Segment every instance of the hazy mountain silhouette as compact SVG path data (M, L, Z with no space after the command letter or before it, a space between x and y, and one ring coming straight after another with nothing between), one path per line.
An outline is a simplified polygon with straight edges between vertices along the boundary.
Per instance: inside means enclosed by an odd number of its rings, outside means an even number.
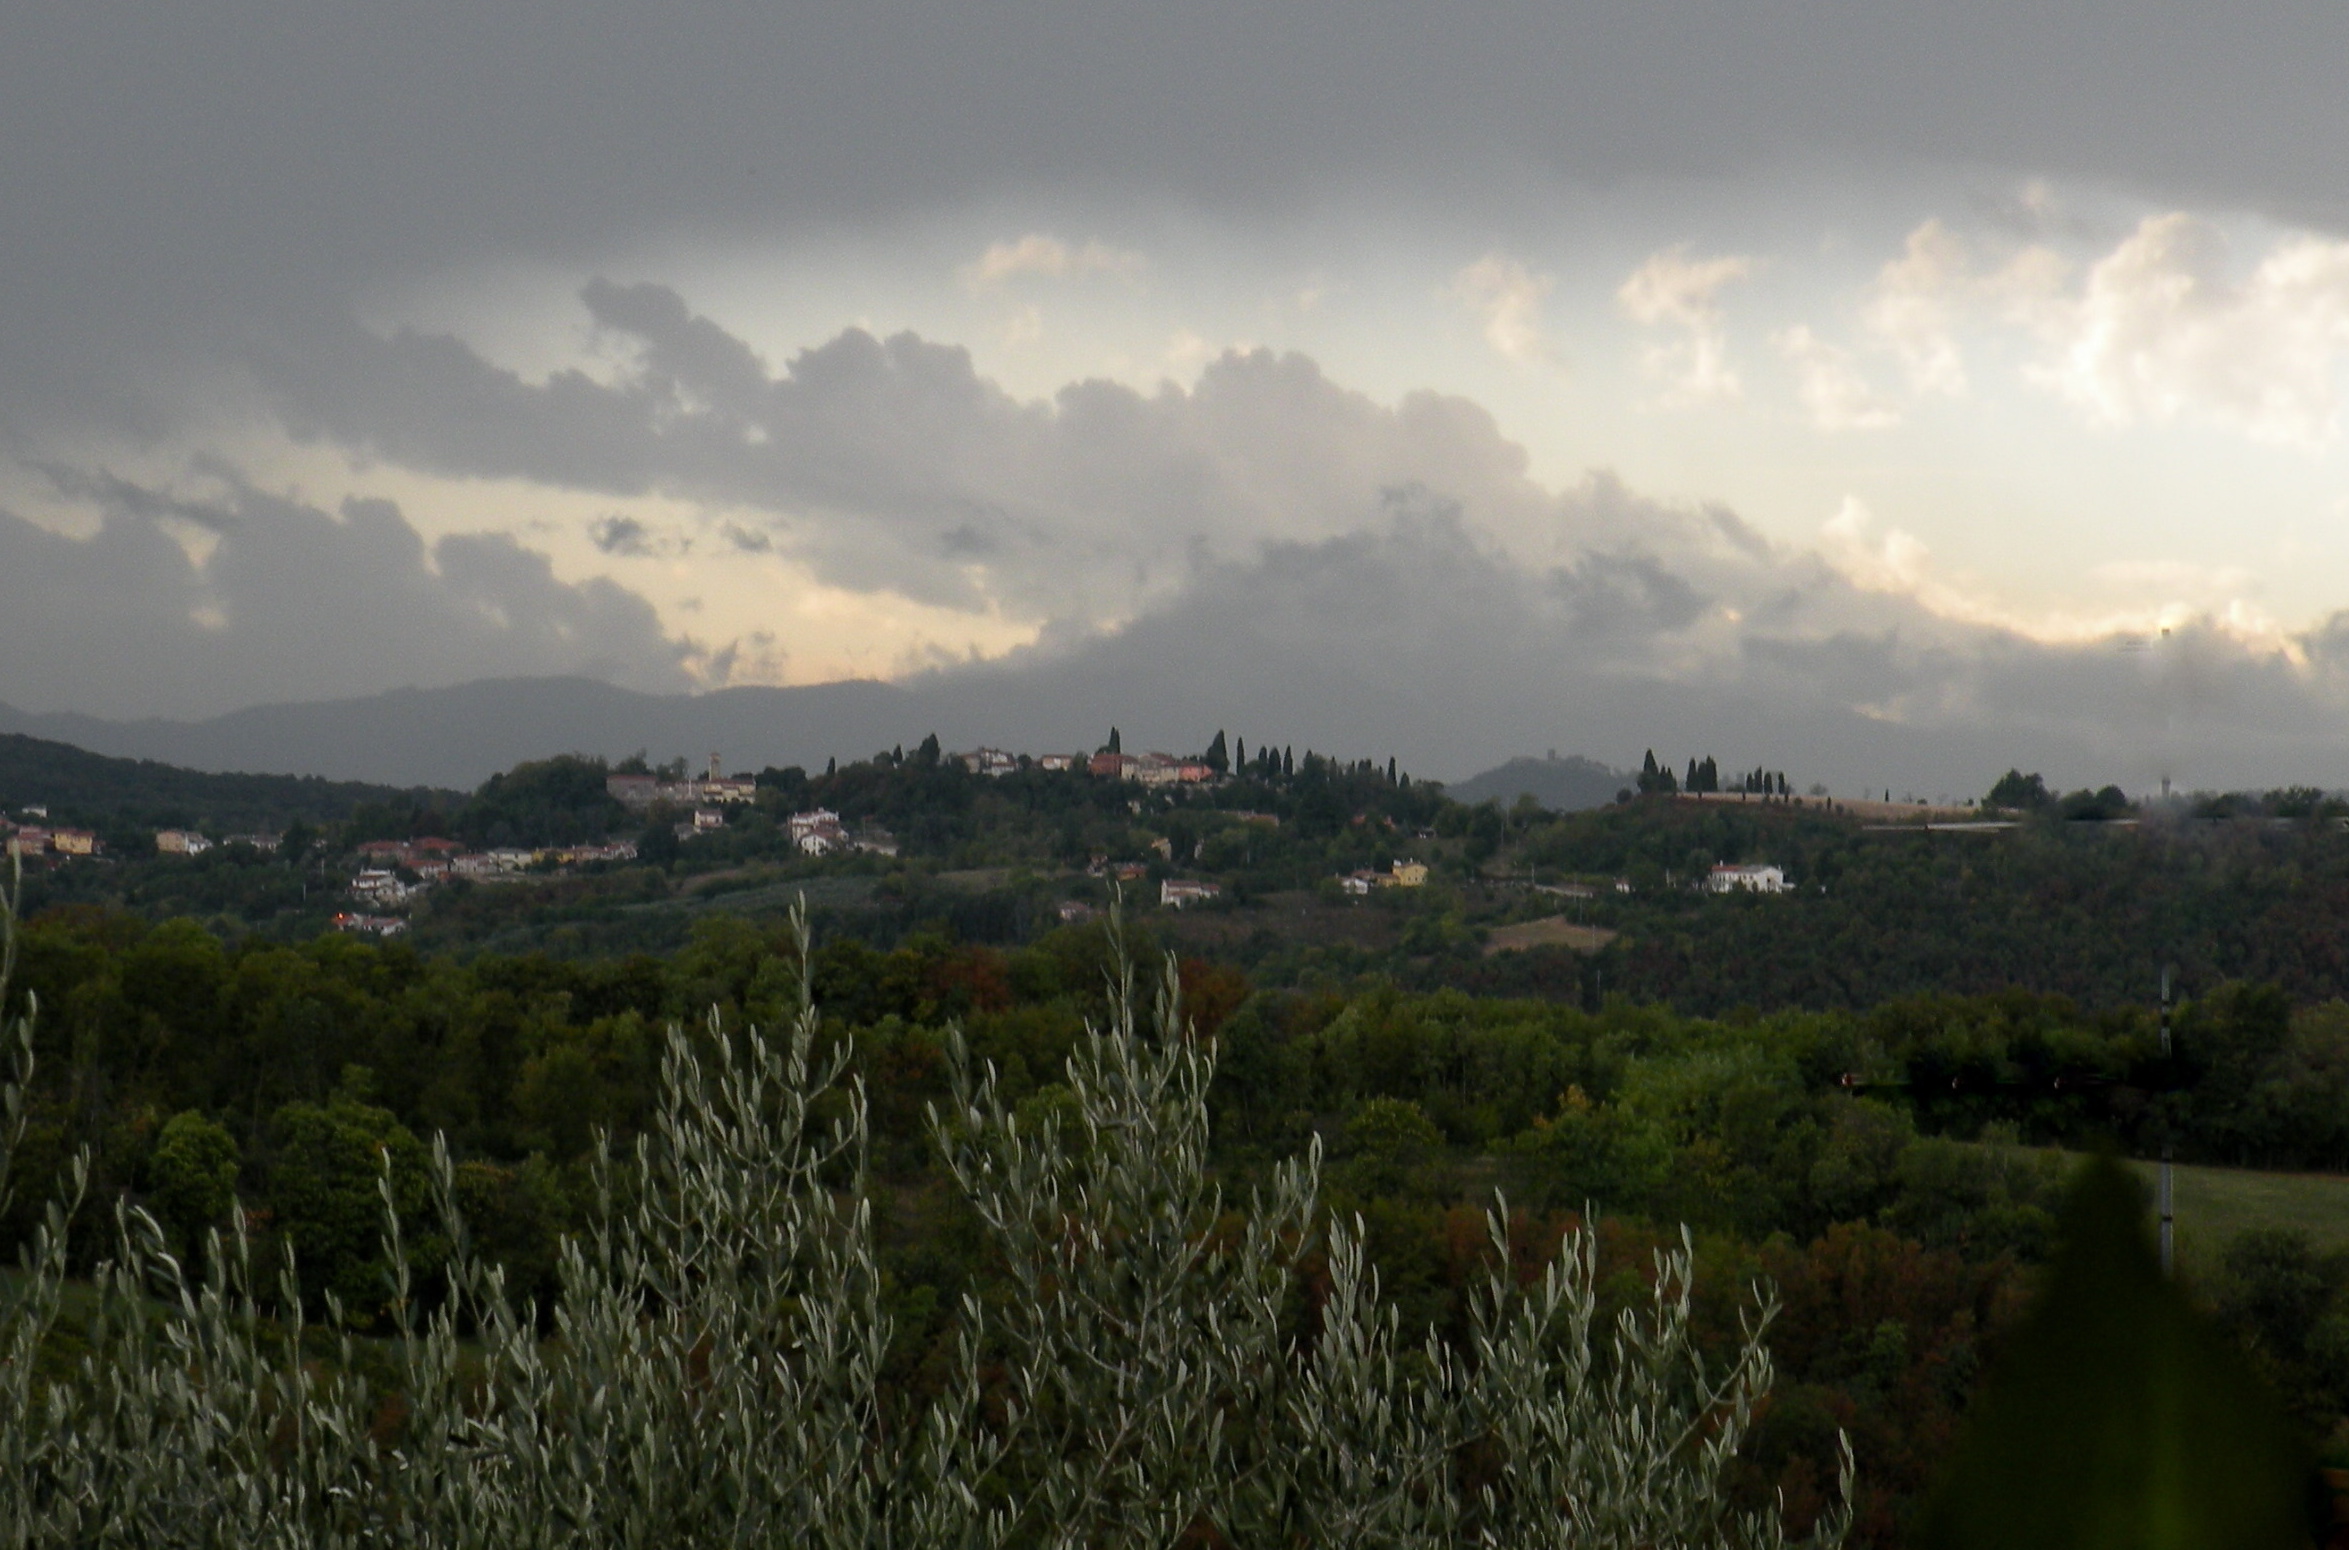
M1506 807L1523 795L1530 795L1545 808L1564 812L1612 804L1618 792L1634 783L1631 775L1579 756L1560 758L1554 752L1544 759L1524 755L1446 788L1446 795L1467 803L1498 800Z
M0 731L27 734L118 757L155 760L195 770L292 772L338 779L467 789L521 761L574 752L617 759L641 750L656 761L684 754L698 766L715 750L730 771L794 763L819 767L828 756L846 761L918 739L927 731L923 698L882 682L848 682L796 688L735 688L696 696L645 694L582 678L484 680L440 689L404 689L358 699L260 706L201 721L146 720L117 723L74 714L29 715L0 705Z

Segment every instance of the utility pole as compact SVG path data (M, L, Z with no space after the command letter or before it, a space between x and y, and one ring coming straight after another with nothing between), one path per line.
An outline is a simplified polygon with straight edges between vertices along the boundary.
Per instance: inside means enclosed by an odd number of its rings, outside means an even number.
M2174 1241L2173 1144L2169 1132L2169 1117L2165 1116L2164 1130L2158 1178L2159 1245L2161 1268L2166 1279L2174 1275ZM2160 974L2159 1049L2166 1073L2172 1054L2171 1017L2171 965L2164 963Z

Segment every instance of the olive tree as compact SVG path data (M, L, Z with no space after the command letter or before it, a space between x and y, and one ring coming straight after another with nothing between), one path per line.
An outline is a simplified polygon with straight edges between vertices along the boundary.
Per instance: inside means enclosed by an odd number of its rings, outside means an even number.
M820 1040L801 927L801 1005L786 1030L668 1034L655 1119L630 1152L599 1154L591 1225L564 1244L552 1309L521 1305L467 1237L446 1145L431 1148L432 1296L410 1247L418 1226L389 1161L382 1181L384 1301L397 1372L370 1383L353 1313L334 1288L314 1304L290 1252L264 1264L234 1209L192 1274L145 1210L117 1203L86 1353L67 1370L41 1364L67 1288L64 1237L86 1175L72 1163L0 1304L0 1534L26 1545L483 1546L1157 1547L1218 1537L1236 1546L1731 1546L1761 1550L1786 1542L1777 1512L1733 1510L1724 1477L1771 1379L1758 1304L1736 1355L1716 1371L1691 1338L1688 1247L1659 1258L1651 1302L1601 1327L1594 1238L1578 1230L1529 1286L1514 1277L1502 1210L1491 1214L1492 1262L1464 1345L1406 1340L1367 1263L1359 1224L1320 1217L1317 1149L1285 1165L1245 1200L1226 1200L1210 1165L1207 1098L1215 1051L1188 1033L1171 961L1148 997L1121 955L1108 1020L1086 1033L1065 1071L1069 1102L1020 1112L954 1041L953 1100L931 1116L938 1153L987 1236L998 1279L955 1311L948 1374L919 1396L883 1380L891 1336L864 1163L867 1113L843 1044ZM34 1006L7 1029L12 1071L0 1101L0 1181L24 1123ZM1834 1546L1849 1523L1839 1506L1809 1540Z

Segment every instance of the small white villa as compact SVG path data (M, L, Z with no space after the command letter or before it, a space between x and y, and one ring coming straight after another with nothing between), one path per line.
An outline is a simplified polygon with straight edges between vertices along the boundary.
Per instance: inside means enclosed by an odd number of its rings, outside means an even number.
M1736 890L1771 894L1787 892L1789 887L1781 867L1767 863L1718 864L1711 868L1707 883L1708 890L1717 893L1726 893Z

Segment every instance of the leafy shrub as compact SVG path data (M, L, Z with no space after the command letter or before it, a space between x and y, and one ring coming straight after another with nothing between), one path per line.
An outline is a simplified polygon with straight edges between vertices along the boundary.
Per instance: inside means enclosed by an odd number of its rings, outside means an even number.
M235 1139L221 1124L190 1110L174 1117L163 1126L149 1166L155 1207L175 1246L183 1255L210 1228L223 1223L232 1205L242 1155Z

